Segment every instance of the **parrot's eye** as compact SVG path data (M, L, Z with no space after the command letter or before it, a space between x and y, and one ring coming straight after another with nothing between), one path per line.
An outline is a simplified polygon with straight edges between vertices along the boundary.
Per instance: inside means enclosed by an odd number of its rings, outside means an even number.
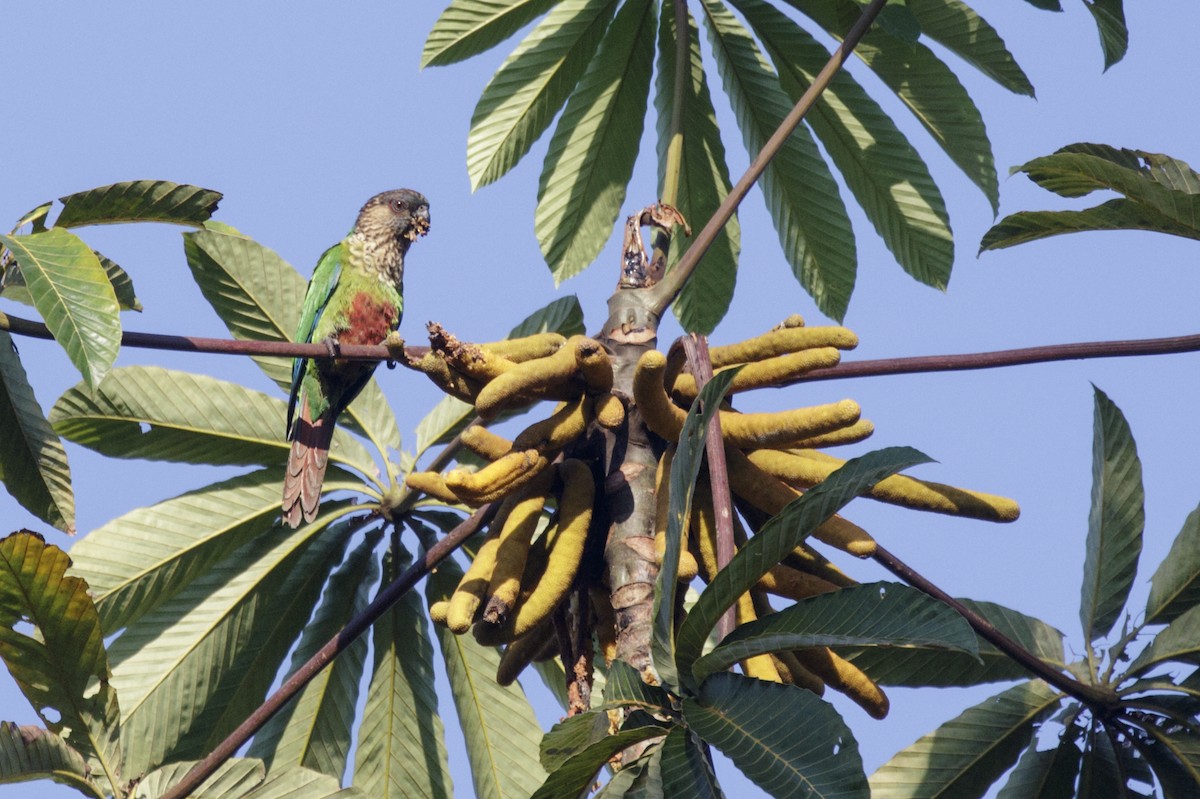
M404 202L400 200L392 200L391 205L394 210L398 212L406 211L406 206Z

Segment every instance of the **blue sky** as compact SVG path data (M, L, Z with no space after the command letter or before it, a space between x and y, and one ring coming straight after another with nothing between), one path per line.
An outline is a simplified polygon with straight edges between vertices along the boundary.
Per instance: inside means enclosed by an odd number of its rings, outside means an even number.
M126 4L35 3L10 20L6 42L7 85L0 224L51 198L120 180L159 178L202 185L225 193L217 216L271 247L306 274L321 252L345 232L362 200L383 189L409 185L430 198L434 231L410 253L403 333L418 342L426 320L437 320L464 339L493 340L532 310L567 292L579 295L590 331L598 328L617 273L614 243L586 273L555 288L532 234L536 183L545 141L503 181L471 195L463 158L468 124L477 95L507 51L502 47L464 65L418 71L422 43L440 8L439 2ZM1147 488L1147 541L1131 607L1140 608L1149 576L1200 496L1192 454L1200 449L1200 424L1192 407L1200 388L1200 354L1034 366L984 372L820 383L754 398L763 407L790 407L854 397L878 430L859 450L893 444L913 445L939 460L916 476L1014 496L1024 508L1018 523L994 526L857 503L846 513L952 594L999 602L1055 623L1080 653L1077 613L1090 485L1092 382L1124 409L1137 441ZM941 156L919 126L879 94L929 161L948 202L959 254L947 293L921 287L903 274L858 212L860 279L846 320L863 342L846 360L989 350L1061 342L1156 337L1195 332L1199 244L1152 234L1111 233L1064 237L974 258L979 237L994 221L985 198ZM1014 0L981 0L974 5L997 27L1037 88L1038 100L1012 96L950 59L983 111L1001 174L1001 210L1071 207L1006 169L1075 141L1090 141L1163 152L1198 165L1194 37L1200 26L1200 5L1191 0L1129 3L1130 55L1105 75L1094 25L1080 2L1066 0L1067 13L1051 15ZM86 240L130 271L146 311L124 316L126 329L217 336L226 332L190 280L176 227L124 226L85 229ZM791 313L821 318L789 273L757 191L742 206L743 250L736 298L714 341L735 341L766 330ZM111 461L70 446L81 532L123 513L204 484L225 472L209 468ZM868 772L915 738L999 688L891 693L892 716L878 723L847 703L837 705L858 738ZM231 358L125 350L118 362L165 364L272 390L254 365ZM20 340L23 361L44 408L79 379L53 344ZM382 379L406 437L439 395L413 374L396 370ZM625 212L654 201L653 121L651 117ZM0 493L0 533L30 527L64 548L71 544ZM0 675L0 718L28 723L35 718L5 673ZM734 173L748 161L723 95L715 96ZM72 796L65 788L41 783L0 787L0 798ZM851 565L863 581L884 576L867 564ZM464 764L455 773L461 796L470 795ZM880 86L854 62L850 66L870 89ZM27 316L27 309L0 301L0 309ZM539 698L543 720L557 713Z

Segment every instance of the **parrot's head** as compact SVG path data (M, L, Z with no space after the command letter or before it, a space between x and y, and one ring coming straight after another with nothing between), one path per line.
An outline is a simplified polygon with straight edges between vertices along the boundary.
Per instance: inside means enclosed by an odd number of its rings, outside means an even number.
M380 240L392 240L402 244L402 249L407 249L408 244L427 233L430 227L429 203L424 196L410 189L399 189L384 192L374 196L364 205L359 214L355 229L369 239Z

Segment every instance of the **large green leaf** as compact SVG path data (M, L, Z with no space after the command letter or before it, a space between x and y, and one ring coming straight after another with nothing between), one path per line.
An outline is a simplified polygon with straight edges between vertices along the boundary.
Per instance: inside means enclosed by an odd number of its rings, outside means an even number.
M22 236L0 236L0 242L15 258L33 303L49 329L91 388L95 388L112 366L120 345L121 337L120 308L113 288L97 255L76 235L64 229L51 229L46 231Z
M418 423L416 431L417 442L415 458L419 458L429 447L447 442L464 429L475 415L474 406L447 395ZM510 331L508 338L519 338L543 332L557 332L567 337L584 333L582 309L575 295L567 295L553 301L532 313Z
M660 23L658 72L655 99L657 115L659 182L660 197L665 197L668 180L667 171L672 147L679 147L677 188L674 204L684 218L699 226L711 217L731 188L730 176L701 57L698 32L693 17L688 13L688 75L681 100L679 141L673 141L672 123L676 112L674 91L676 46L680 38L675 26L673 3L663 3ZM733 296L740 245L740 226L735 214L723 229L684 285L674 305L674 311L686 331L710 333L727 311ZM667 262L668 270L673 268L688 247L681 227L673 231Z
M354 785L373 799L449 799L453 794L447 756L434 686L433 653L421 599L410 591L376 622L373 629L374 665L364 708L355 758ZM402 570L393 550L386 556L383 585L388 585Z
M1073 799L1075 795L1075 781L1080 769L1081 752L1072 740L1061 740L1058 746L1047 750L1038 750L1036 742L1030 744L1020 758L1004 786L997 795L997 799Z
M854 51L909 109L956 165L980 188L997 211L999 205L998 182L991 148L981 114L953 71L922 43L907 42L881 31L868 31ZM852 0L785 0L840 40L861 15L861 6Z
M1079 771L1078 788L1075 795L1080 799L1132 799L1121 773L1117 754L1111 740L1102 728L1093 725L1087 730L1085 749Z
M305 281L295 269L271 250L227 228L214 226L210 229L184 234L185 254L194 279L207 300L235 338L241 340L291 341L295 338L306 289ZM394 415L376 380L372 378L342 416L341 423L366 435L383 454L389 447L399 449L401 439ZM284 392L290 392L292 377L292 359L255 356L254 360Z
M610 722L606 709L591 709L563 719L546 732L539 744L539 753L540 763L547 772L554 773L573 757L580 754L610 734Z
M1050 714L1062 697L1039 680L1019 684L970 708L896 754L870 777L872 799L908 799L982 796L993 782L1013 765L1032 737L1035 724Z
M1037 184L1064 197L1081 197L1098 190L1113 190L1124 196L1083 211L1020 212L1004 218L984 235L979 250L998 249L1058 234L1094 230L1151 230L1194 239L1200 238L1200 176L1185 163L1166 155L1080 142L1063 148L1053 154L1032 160L1013 170L1024 172Z
M352 741L352 727L368 646L367 637L359 636L256 733L248 754L262 759L271 768L284 765L300 765L340 779L345 772ZM331 576L315 615L305 627L292 657L288 675L293 674L369 604L371 589L380 577L375 549L381 537L380 531L372 531L356 546L347 559Z
M898 649L839 647L838 653L850 660L880 684L917 687L922 686L963 686L1028 677L1027 671L983 639L978 639L978 657L955 651L923 649ZM1063 634L1045 622L993 603L959 599L962 603L984 617L1000 631L1045 662L1060 669L1065 667Z
M701 682L707 675L728 669L740 661L759 654L817 646L870 645L894 648L928 648L954 650L973 656L977 653L975 634L960 615L945 605L912 588L894 583L871 583L805 599L779 612L739 626L711 652L701 657L692 669Z
M56 430L67 439L112 457L163 460L186 463L278 465L285 461L290 445L283 439L286 405L282 400L213 377L148 366L131 366L114 369L93 396L80 385L65 392L52 409L49 417ZM376 466L364 447L343 431L335 432L329 458L372 476Z
M21 531L0 539L0 655L16 683L51 732L58 734L81 755L99 762L103 776L118 780L122 763L117 701L98 616L83 580L65 574L70 561L64 552L32 532ZM16 629L22 623L32 624L36 631L36 638Z
M264 781L266 774L262 761L251 758L231 758L220 765L217 770L190 794L191 799L239 799ZM184 778L197 763L193 761L178 761L153 770L138 781L131 799L158 799Z
M671 705L670 695L660 686L647 684L632 666L620 660L614 660L610 665L605 678L603 697L605 707L638 707L652 713L665 713Z
M760 183L786 258L800 283L824 314L840 320L845 314L855 282L856 250L854 235L834 178L806 127L800 126L794 131L761 176ZM704 7L709 37L726 92L730 97L747 152L757 154L790 111L792 106L779 84L778 78L747 31L719 0L705 0Z
M810 692L791 686L750 679L730 673L716 673L704 680L697 698L683 698L684 720L702 739L720 749L743 773L773 797L820 797L830 799L870 796L856 740L835 709Z
M221 193L199 187L167 181L140 180L113 184L73 194L60 198L64 206L55 223L59 228L76 227L85 225L143 221L198 225L211 217L222 197Z
M120 310L127 310L142 311L143 307L136 295L135 289L131 278L127 272L115 262L98 252L94 251L104 270L109 281L112 285Z
M1126 54L1128 47L1128 32L1123 7L1123 0L1084 0L1085 7L1091 12L1099 32L1104 59L1105 70L1121 60Z
M655 586L653 605L653 634L651 650L655 668L662 686L674 693L680 693L680 684L693 689L696 681L691 679L690 670L698 651L688 659L684 659L676 641L676 602L678 565L684 530L688 529L695 483L701 466L704 461L709 421L717 411L739 369L729 369L717 373L704 387L690 408L679 437L677 449L672 459L669 481L669 503L665 550Z
M797 547L814 529L855 497L863 493L880 480L900 470L930 460L923 454L908 447L892 447L875 451L848 461L823 482L787 505L738 551L728 565L717 574L682 623L676 641L676 658L685 685L690 681L692 665L698 660L710 631L720 616L729 608L771 568Z
M421 60L421 67L451 64L485 51L505 40L526 24L542 14L553 4L553 0L451 0L438 19L426 40Z
M74 501L66 453L58 436L45 418L17 354L11 337L6 331L0 331L0 477L6 489L21 505L40 519L68 533L75 532Z
M341 788L338 780L322 773L305 768L292 766L285 768L272 770L264 781L253 790L235 799L377 799L377 795L369 794L353 787Z
M593 261L612 234L632 173L643 128L653 61L656 15L652 0L628 0L617 13L597 52L569 98L550 142L539 183L534 229L547 263L557 283L580 272Z
M471 635L456 635L441 625L435 625L446 673L466 744L476 799L500 799L530 796L547 777L538 760L538 749L542 736L541 727L519 683L501 687L495 682L500 655L496 648L479 645ZM462 577L462 569L447 560L427 581L427 598L431 602L450 597Z
M1139 746L1140 751L1146 758L1160 783L1165 799L1194 799L1200 780L1200 737L1183 732L1168 732L1151 725L1147 728L1154 740L1151 744Z
M1142 674L1157 664L1169 661L1195 664L1200 662L1200 607L1194 607L1181 614L1155 636L1148 646L1140 652L1127 669L1127 674L1132 675Z
M663 744L660 766L663 786L662 797L689 797L693 799L723 799L723 794L717 782L710 757L705 746L692 731L682 727L673 727Z
M837 73L806 119L884 242L906 272L923 283L943 289L947 286L954 258L953 241L944 200L921 157L886 114L845 71ZM733 0L760 36L780 74L781 84L795 102L800 99L830 58L827 50L781 12L761 0Z
M174 596L132 624L110 644L109 653L114 664L112 682L121 697L127 770L134 774L157 766L170 759L197 757L217 742L204 739L226 734L258 704L299 631L309 617L321 583L342 556L347 529L329 523L353 509L346 503L327 503L314 523L294 531L274 528L213 565ZM231 704L245 711L237 718L220 717Z
M86 579L98 608L103 628L109 635L132 623L182 590L211 566L251 540L266 533L279 514L279 490L283 477L282 467L273 467L234 477L161 502L151 507L136 509L97 528L75 544L71 551L73 563L72 572ZM351 475L335 467L327 474L326 487L351 489L360 483Z
M12 722L0 721L0 785L37 780L48 779L74 788L80 792L98 799L104 799L108 795L91 780L86 760L61 737L38 726L20 726Z
M1150 593L1146 603L1145 622L1150 624L1170 622L1187 610L1200 603L1200 506L1189 514L1166 557L1161 562L1151 579Z
M661 744L653 743L634 761L625 765L594 795L596 799L659 799L666 796L662 780L661 762L663 748ZM690 793L685 793L686 797L695 795Z
M1145 515L1141 465L1129 425L1119 408L1099 388L1094 388L1095 398L1092 475L1093 481L1081 596L1080 619L1086 638L1092 642L1108 633L1123 609L1136 574L1138 558L1141 552Z
M510 54L485 87L474 110L468 135L466 160L473 191L492 182L505 174L523 158L563 106L595 53L616 9L616 0L566 0L554 6L550 12Z
M994 28L972 8L960 0L906 0L906 6L919 22L921 33L949 50L1013 93L1034 97L1034 88Z
M576 797L585 792L594 781L597 774L611 758L627 748L644 741L663 736L668 732L665 727L646 725L624 730L611 735L604 735L552 767L548 766L549 775L530 799L561 799L565 797ZM585 714L573 718L582 718Z

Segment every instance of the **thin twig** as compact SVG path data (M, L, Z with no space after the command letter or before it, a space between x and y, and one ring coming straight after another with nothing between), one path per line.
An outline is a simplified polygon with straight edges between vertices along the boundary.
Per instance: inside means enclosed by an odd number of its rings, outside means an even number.
M1109 714L1116 709L1118 700L1115 694L1081 682L1051 666L1014 640L1003 633L984 617L950 596L882 546L877 546L874 560L908 584L947 605L963 616L975 632L982 638L1037 677L1078 700L1103 716Z
M678 294L700 260L712 245L748 192L822 93L889 0L872 0L803 95L757 155L673 269L652 291L651 309L660 317Z
M452 530L395 580L382 589L373 601L284 682L278 689L208 755L191 769L182 780L163 795L162 799L181 799L188 796L230 758L277 712L340 653L386 612L421 579L469 538L494 514L498 504L494 503L482 507Z

